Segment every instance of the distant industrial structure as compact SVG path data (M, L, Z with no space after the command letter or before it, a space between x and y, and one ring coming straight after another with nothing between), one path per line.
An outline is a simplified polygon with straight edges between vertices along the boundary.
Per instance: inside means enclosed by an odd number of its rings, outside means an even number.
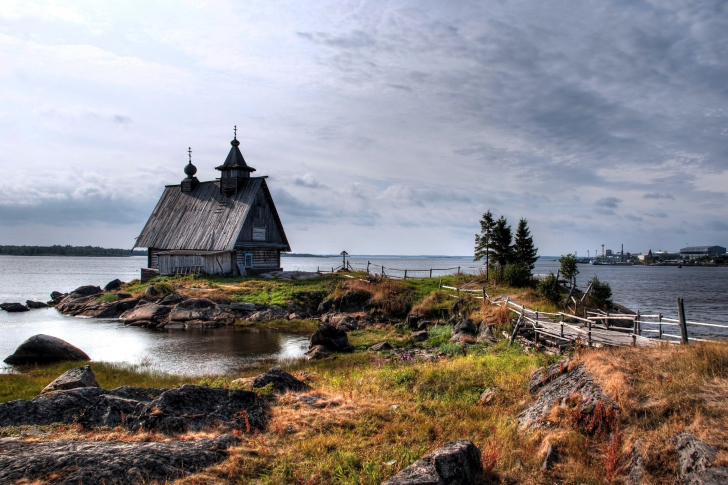
M680 248L680 256L686 259L693 259L708 256L708 257L715 256L725 255L727 250L726 247L718 246L691 246L693 247Z

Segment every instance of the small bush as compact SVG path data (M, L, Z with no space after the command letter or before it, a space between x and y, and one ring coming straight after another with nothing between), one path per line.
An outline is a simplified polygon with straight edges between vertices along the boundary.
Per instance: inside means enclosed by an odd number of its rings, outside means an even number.
M592 287L591 291L587 298L591 306L599 308L611 303L612 293L611 287L608 283L600 281L596 275L589 283Z
M443 353L450 355L463 355L463 349L459 346L453 343L444 343L439 346L438 350Z
M553 273L549 273L544 279L539 282L537 289L537 293L543 298L552 303L557 304L561 301L561 293L557 278Z
M453 327L452 325L439 325L429 329L428 338L425 343L425 346L429 348L435 348L439 347L444 344L448 343L452 333Z
M528 268L520 264L507 264L503 269L502 274L502 278L505 283L513 287L522 288L528 286L531 280L531 273Z

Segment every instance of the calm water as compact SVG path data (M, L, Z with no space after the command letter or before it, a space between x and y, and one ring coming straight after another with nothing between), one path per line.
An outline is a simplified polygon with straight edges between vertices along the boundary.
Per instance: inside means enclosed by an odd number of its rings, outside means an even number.
M59 337L82 349L94 360L135 364L144 363L156 369L171 373L194 375L231 372L243 365L262 358L282 359L298 357L308 349L308 336L265 330L238 329L227 327L212 329L186 329L174 328L158 330L125 326L117 320L89 319L64 316L51 308L19 313L0 312L0 360L9 355L28 337L41 333ZM90 284L102 286L116 277L126 282L139 277L139 268L146 265L146 257L112 258L0 256L0 302L24 302L28 299L47 301L51 291L68 292L80 286Z
M254 360L265 358L282 359L300 356L307 349L308 337L273 331L259 331L229 328L209 329L170 329L156 330L127 327L115 320L83 319L60 315L54 308L13 314L0 311L0 359L11 354L22 341L35 334L44 333L64 339L86 351L92 359L137 364L143 362L163 371L182 374L222 373L231 371ZM612 286L615 301L642 313L662 313L667 317L676 317L676 296L684 297L687 319L711 323L728 323L728 268L694 267L654 267L638 266L624 267L579 265L580 273L576 280L582 286L595 275ZM0 301L48 300L50 292L55 290L67 292L86 284L103 286L116 277L126 282L139 277L139 268L146 264L146 257L110 258L0 256ZM461 272L476 273L482 267L467 257L389 257L370 256L350 258L355 268L366 268L367 261L371 261L370 270L380 272L383 264L387 274L401 276L401 270L460 268ZM341 264L340 257L291 258L283 257L283 269L309 271L330 269ZM558 261L541 260L536 264L535 273L545 274L558 271ZM691 328L694 335L708 335L712 333ZM433 276L456 272L452 270L433 272ZM414 276L427 276L430 272L419 272Z

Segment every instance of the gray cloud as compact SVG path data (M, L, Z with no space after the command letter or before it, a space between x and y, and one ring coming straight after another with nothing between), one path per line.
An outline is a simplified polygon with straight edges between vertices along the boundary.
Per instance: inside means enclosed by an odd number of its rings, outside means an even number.
M608 197L599 199L594 204L599 207L612 208L617 208L622 201L623 200L615 197Z
M674 200L674 198L671 194L667 193L660 193L654 192L656 193L647 193L642 196L646 199L669 199Z

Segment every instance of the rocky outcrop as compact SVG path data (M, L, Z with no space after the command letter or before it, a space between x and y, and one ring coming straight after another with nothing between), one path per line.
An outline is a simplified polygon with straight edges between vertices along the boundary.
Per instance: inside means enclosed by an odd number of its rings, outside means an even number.
M147 303L145 304L136 306L131 310L121 315L121 318L126 325L137 326L142 326L154 328L160 326L164 326L167 322L168 316L173 309L169 306L156 304L154 303Z
M715 485L728 483L728 467L711 467L718 454L714 447L700 440L692 434L683 432L675 434L669 441L673 444L678 455L678 478L674 485Z
M118 318L125 312L133 309L139 304L140 299L128 298L110 302L101 302L94 300L87 303L76 311L74 316L90 317L97 318Z
M83 360L87 361L91 359L86 353L62 339L46 335L40 334L29 338L20 345L12 355L7 357L4 362L11 365L24 364L41 364L64 361L79 361Z
M267 422L270 409L266 401L249 391L212 388L190 385L184 385L177 388L165 390L124 387L109 391L95 387L88 387L43 393L30 400L17 400L0 405L0 426L41 425L56 423L79 423L91 428L102 426L123 426L131 430L141 429L156 430L166 433L179 433L213 427L243 430L251 428L264 429Z
M483 321L480 325L476 339L476 343L491 342L495 342L496 340L493 334L490 326Z
M463 440L448 444L419 460L384 482L382 485L468 485L476 483L476 479L482 471L482 466L480 461L481 453L471 441Z
M28 307L20 303L14 302L9 303L5 302L5 303L0 304L0 309L11 313L18 312L23 312L30 311Z
M305 360L317 360L325 358L331 356L331 352L325 346L321 345L314 345L304 354Z
M185 441L128 443L109 441L86 442L82 441L26 442L8 438L0 440L0 483L12 483L22 480L46 482L50 476L53 483L64 485L93 484L116 485L140 485L144 483L166 483L208 467L228 457L226 450L240 441L232 435L224 435L211 439L201 439Z
M88 387L99 387L94 374L89 365L72 369L66 372L47 385L40 393L43 394L54 391Z
M77 315L87 309L86 306L90 303L95 302L96 299L103 294L103 290L97 286L87 285L76 289L61 299L57 304L57 308L61 313L69 315ZM55 292L51 294L51 298L56 293Z
M184 297L178 293L175 292L170 294L166 296L160 301L159 300L159 304L164 305L176 305L180 303L184 300Z
M641 440L636 440L633 444L632 449L628 458L629 460L626 469L626 474L625 485L637 485L641 484L644 477L645 471L644 442Z
M349 344L346 332L338 329L327 323L325 323L310 337L310 349L319 345L331 352L349 352L353 350L353 347Z
M578 405L581 413L587 415L594 409L597 402L601 401L604 405L617 409L616 405L593 380L582 364L569 371L566 365L558 363L546 369L541 369L532 376L530 389L532 393L539 392L535 403L519 415L519 429L523 430L535 427L542 427L548 425L547 415L554 406L569 399L573 394L582 397Z
M249 321L257 322L260 321L270 321L283 319L287 319L289 312L281 307L277 305L273 305L269 308L261 311L257 311L250 315L248 318Z
M67 296L68 296L68 293L62 293L57 291L53 291L50 295L52 303L54 304L58 304L61 300Z
M271 368L269 371L256 377L255 378L252 383L253 388L256 389L262 388L272 383L273 392L282 394L288 391L299 392L311 390L311 387L305 383L297 379L290 374L278 368Z

